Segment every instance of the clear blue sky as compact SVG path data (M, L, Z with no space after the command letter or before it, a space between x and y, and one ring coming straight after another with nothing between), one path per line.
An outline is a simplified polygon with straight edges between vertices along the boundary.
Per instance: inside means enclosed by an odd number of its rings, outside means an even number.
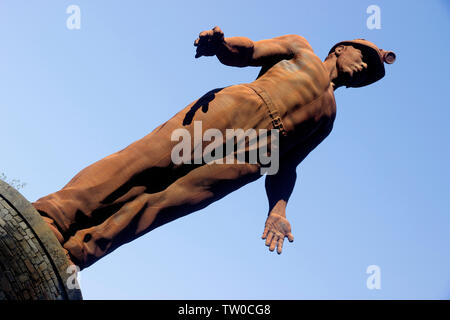
M194 59L193 42L200 31L219 25L227 36L246 36L256 40L294 33L307 37L319 58L324 58L332 45L339 41L362 37L397 53L398 62L387 67L387 77L373 85L359 89L337 89L336 94L338 112L333 132L297 169L299 177L287 211L296 238L293 244L286 242L282 256L269 252L260 238L268 209L263 179L245 187L203 210L164 226L117 250L81 273L81 286L86 299L375 299L450 299L449 124L450 115L449 62L450 4L446 1L149 1L58 0L40 1L1 0L0 5L0 172L28 184L21 192L31 201L61 188L81 169L141 138L186 105L211 89L253 80L259 72L257 68L240 69L223 66L214 58ZM366 9L371 3L381 7L381 30L368 30ZM72 3L81 7L81 30L68 30L66 9ZM381 268L381 290L368 290L366 268L374 264Z

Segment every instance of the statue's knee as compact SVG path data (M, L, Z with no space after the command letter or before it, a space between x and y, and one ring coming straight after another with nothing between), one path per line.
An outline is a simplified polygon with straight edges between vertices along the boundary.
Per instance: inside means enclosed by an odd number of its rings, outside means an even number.
M189 188L186 184L179 182L175 182L166 189L163 193L163 200L179 199L180 198L186 196L187 193L189 193Z
M161 202L162 206L167 207L176 206L182 204L189 204L192 202L196 202L196 200L204 194L207 189L206 185L195 184L188 181L178 181L167 188L164 193L163 198Z

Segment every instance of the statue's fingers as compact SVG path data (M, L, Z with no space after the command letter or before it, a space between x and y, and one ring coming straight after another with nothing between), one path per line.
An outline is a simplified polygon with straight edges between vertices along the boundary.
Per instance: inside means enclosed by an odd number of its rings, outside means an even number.
M274 233L271 231L269 231L269 233L266 239L265 245L267 246L271 246L270 245L272 241L272 237L273 239Z
M202 46L203 47L208 45L209 43L209 37L200 36L194 41L194 45L198 47L198 46Z
M199 49L198 51L198 47L195 55L195 58L198 58L202 56L201 52L200 51Z
M212 29L214 38L216 39L220 39L224 37L224 35L221 29L219 29L221 28L217 26Z
M294 241L294 237L292 233L290 231L287 235L289 241L292 242Z
M220 27L219 26L215 26L212 30L214 34L219 33L219 34L223 33Z
M198 44L198 46L196 46L197 50L197 52L196 57L205 56L211 56L215 55L215 51L214 48L210 43L200 40Z
M270 230L266 227L263 232L262 239L266 239L268 231Z
M214 30L205 30L207 31L203 31L199 33L199 38L204 38L212 36L214 32L212 31Z
M269 249L271 252L274 251L275 248L278 242L278 238L277 236L273 236L275 237L273 238L271 243Z
M206 55L207 51L205 47L201 45L200 45L196 47L196 53L195 58L198 58L202 56Z
M280 237L278 241L277 248L277 253L280 254L282 253L282 249L284 240L285 239Z

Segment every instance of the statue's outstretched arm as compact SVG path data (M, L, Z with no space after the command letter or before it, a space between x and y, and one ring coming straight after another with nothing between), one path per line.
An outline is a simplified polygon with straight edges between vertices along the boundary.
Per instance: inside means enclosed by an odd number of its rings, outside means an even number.
M273 64L284 59L289 59L295 56L296 50L301 47L307 45L306 40L300 36L294 35L287 35L270 39L258 41L254 41L245 37L229 37L225 38L222 30L218 27L214 27L213 29L201 32L193 44L197 47L196 58L203 56L217 56L220 62L226 65L239 67L254 66L262 66L268 64Z
M281 161L279 171L274 175L266 175L265 188L269 203L269 214L265 224L265 228L261 239L266 239L266 245L269 246L269 250L272 251L277 247L277 253L281 255L284 239L286 236L291 243L294 239L294 238L291 232L291 227L289 222L286 218L286 207L295 185L297 175L296 174L296 166L291 163L284 163Z
M296 168L316 146L318 142L313 139L301 146L297 146L292 149L280 159L279 171L273 175L266 175L265 187L269 203L269 214L265 224L265 227L262 238L266 240L266 245L269 246L269 250L273 251L276 247L279 254L282 252L282 248L285 236L291 243L294 239L290 224L286 217L286 210L287 204L295 186L297 177Z

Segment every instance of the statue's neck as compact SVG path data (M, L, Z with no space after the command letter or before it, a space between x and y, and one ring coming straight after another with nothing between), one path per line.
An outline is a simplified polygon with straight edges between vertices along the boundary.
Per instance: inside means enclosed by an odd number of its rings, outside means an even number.
M329 75L330 81L334 91L338 88L343 85L340 80L337 65L337 58L334 54L330 54L326 59L323 63L323 64Z

